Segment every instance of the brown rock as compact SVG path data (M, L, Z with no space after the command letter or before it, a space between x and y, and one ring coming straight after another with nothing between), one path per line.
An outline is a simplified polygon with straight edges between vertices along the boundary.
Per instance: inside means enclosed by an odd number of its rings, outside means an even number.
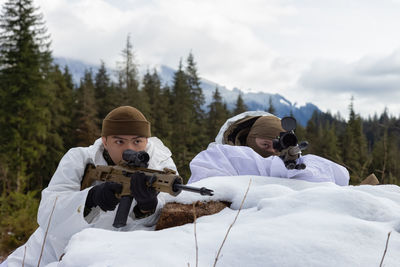
M372 173L361 182L360 185L377 185L379 184L379 180L377 178L374 173Z
M168 203L164 206L161 213L160 218L156 226L155 230L159 230L182 225L189 223L193 223L194 219L194 211L197 218L206 215L211 215L219 212L223 209L230 206L231 203L227 202L217 202L213 201L207 202L202 202L198 201L192 204Z

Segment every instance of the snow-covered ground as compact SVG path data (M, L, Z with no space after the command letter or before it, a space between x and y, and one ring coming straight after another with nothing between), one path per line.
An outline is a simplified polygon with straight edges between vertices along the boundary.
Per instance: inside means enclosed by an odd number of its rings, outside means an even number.
M384 267L400 266L400 186L391 185L369 186L370 185L341 187L331 183L316 183L278 178L254 176L237 176L235 177L213 177L191 184L195 186L205 186L214 190L215 196L209 197L183 192L177 197L165 196L167 202L191 203L197 200L223 200L232 202L231 208L227 208L216 214L199 218L196 224L198 251L198 266L213 266L218 251L229 227L236 215L251 179L250 188L237 220L233 226L221 251L217 266L352 266L379 266L385 249L388 233L391 232L388 247L384 261ZM66 250L66 254L58 266L196 266L196 252L194 230L194 223L158 231L149 231L119 232L96 229L87 229L73 236Z

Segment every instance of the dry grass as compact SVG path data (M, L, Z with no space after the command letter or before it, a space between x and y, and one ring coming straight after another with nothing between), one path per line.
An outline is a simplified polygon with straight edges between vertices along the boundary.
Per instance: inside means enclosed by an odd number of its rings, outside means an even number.
M57 196L54 202L54 204L50 215L49 220L44 237L41 249L40 255L37 266L38 267L40 266L41 259L43 254L45 244L48 232L51 222L52 217L55 209L56 203L58 199L58 196ZM24 262L23 263L24 265Z
M213 266L215 267L219 258L221 252L224 244L229 234L231 229L235 223L241 210L248 193L251 184L251 180L250 178L248 187L242 201L238 211L233 221L229 227L222 243L219 249L215 259L214 264Z
M194 234L195 240L196 256L196 267L198 267L198 243L197 239L196 224L197 217L196 215L196 211L195 207L196 203L193 203L193 207L194 223Z
M387 251L389 240L391 233L390 231L388 234L388 236L386 242L386 244L384 252L381 260L380 267L384 266L383 265L383 262Z

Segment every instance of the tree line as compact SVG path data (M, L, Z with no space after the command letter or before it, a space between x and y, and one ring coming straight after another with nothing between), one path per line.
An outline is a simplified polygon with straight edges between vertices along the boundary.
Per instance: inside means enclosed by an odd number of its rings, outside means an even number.
M32 220L36 215L41 190L46 187L60 160L67 150L73 147L90 145L100 136L102 120L113 108L123 105L130 105L140 109L152 125L152 135L160 138L171 150L179 172L186 180L190 177L189 161L213 141L226 119L248 110L240 94L234 109L229 110L218 89L215 89L211 103L206 108L196 62L192 52L183 60L179 60L171 85L164 84L156 70L149 70L140 78L130 35L122 46L121 61L117 63L117 78L113 80L103 61L97 71L87 69L78 84L74 84L70 70L66 67L62 69L53 62L50 46L51 42L42 16L31 0L9 0L4 3L0 17L0 217L0 255L22 244L37 226ZM399 160L400 144L399 140L400 120L389 116L387 111L368 119L361 118L350 103L348 121L337 115L316 112L305 127L300 126L295 130L300 140L309 140L310 146L305 152L322 156L346 166L351 171L351 184L357 184L370 173L374 172L382 183L400 184L400 173ZM275 109L270 101L267 111L274 113Z
M344 166L349 170L351 178L350 184L358 184L370 174L374 173L381 184L395 184L400 185L400 167L398 163L400 159L400 119L390 115L386 108L381 115L376 114L365 119L355 112L352 99L349 105L349 120L344 120L339 113L335 115L328 113L315 112L305 128L299 129L299 135L310 142L309 149L304 153L311 153L325 157Z

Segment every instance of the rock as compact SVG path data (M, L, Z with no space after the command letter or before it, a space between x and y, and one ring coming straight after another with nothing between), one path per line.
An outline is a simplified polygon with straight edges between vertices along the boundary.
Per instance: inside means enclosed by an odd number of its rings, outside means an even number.
M219 212L225 208L230 206L231 203L227 202L217 202L213 201L207 202L202 202L198 201L192 204L168 203L163 207L159 220L156 226L155 230L159 230L182 225L189 223L193 223L194 219L194 210L197 218L207 215L211 215Z
M374 173L372 173L361 182L360 185L377 185L379 184L379 180L377 178Z

